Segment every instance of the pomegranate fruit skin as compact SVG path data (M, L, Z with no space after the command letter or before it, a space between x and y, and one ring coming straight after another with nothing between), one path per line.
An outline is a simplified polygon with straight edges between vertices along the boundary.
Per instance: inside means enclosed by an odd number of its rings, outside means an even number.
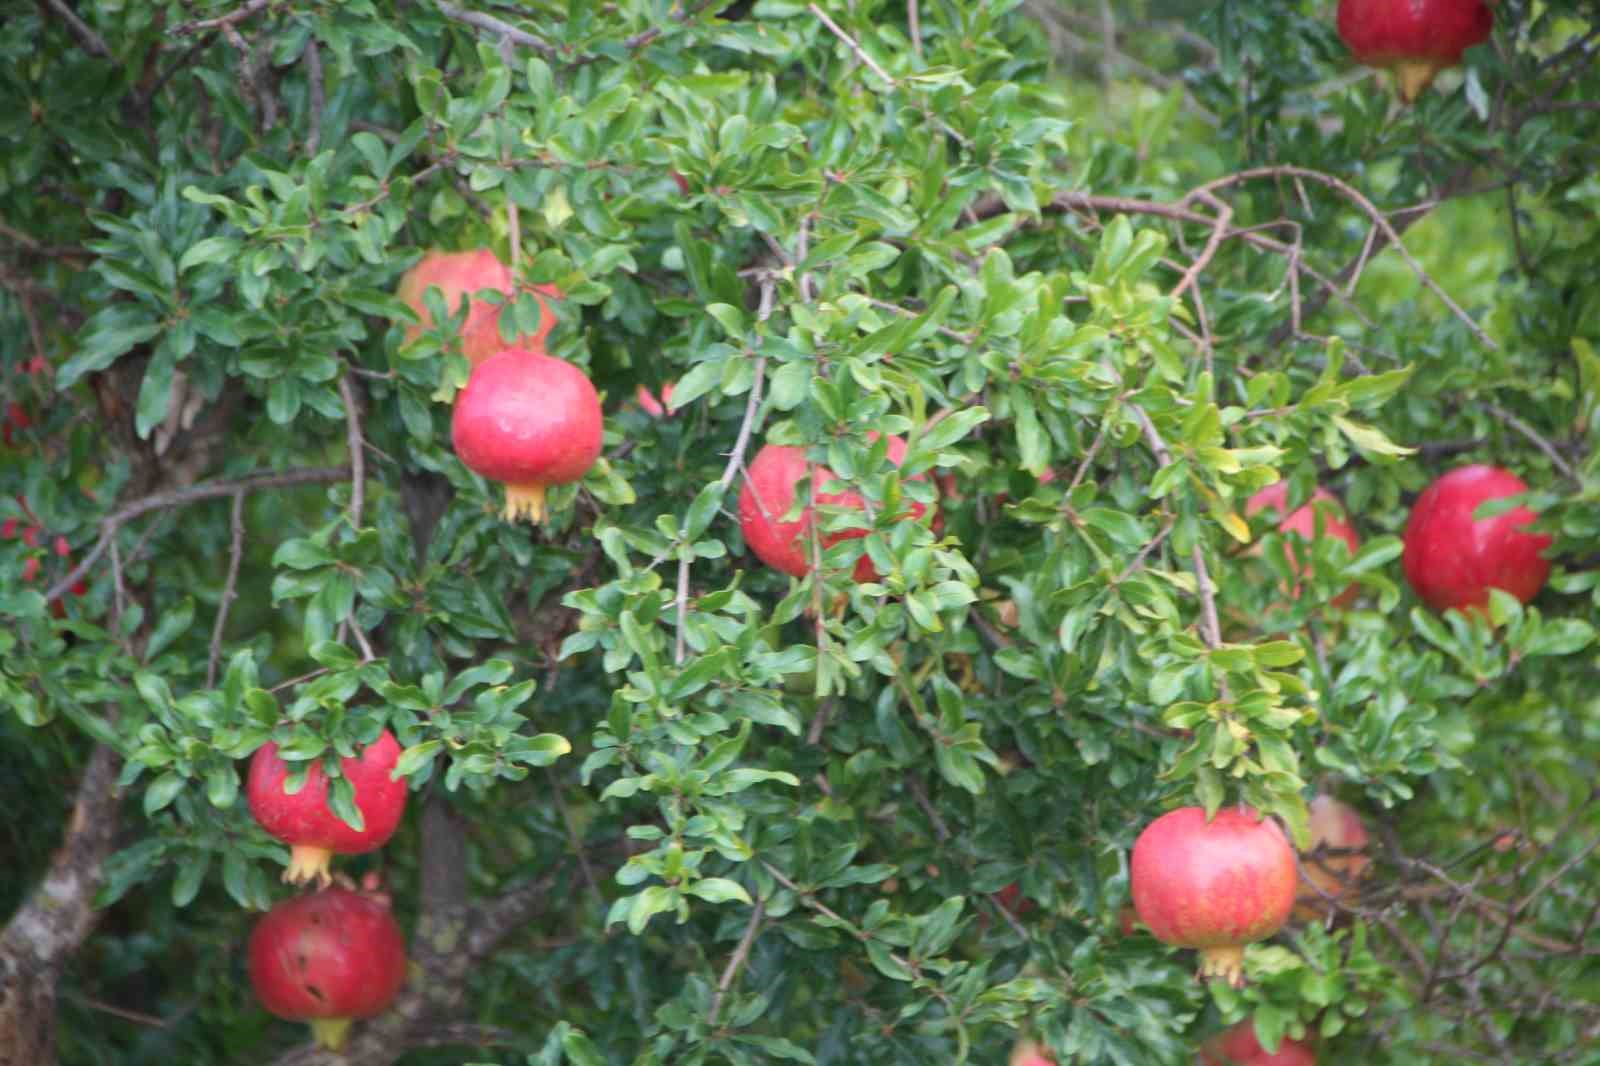
M810 571L809 530L817 505L864 510L864 501L860 494L851 489L836 493L822 492L819 487L837 479L837 475L824 464L815 464L811 484L812 502L795 521L781 520L794 503L797 486L809 470L804 447L766 444L747 467L748 476L740 493L739 512L741 527L747 544L759 559L775 569L799 578ZM823 551L842 540L863 537L869 532L868 528L842 530L824 535L820 543ZM857 561L852 575L857 582L875 581L879 575L865 554ZM908 446L902 438L890 435L887 446L888 459L897 466L902 462ZM911 503L910 519L920 518L927 508L921 502ZM868 435L874 440L879 436L875 432Z
M358 854L378 849L392 837L403 816L407 799L407 781L389 779L402 751L397 741L387 729L379 737L355 756L341 758L340 769L355 791L355 804L363 816L364 830L354 830L329 809L327 799L329 783L319 760L311 762L304 786L292 796L284 791L284 783L293 768L277 755L277 744L270 742L256 751L251 762L246 789L250 812L268 833L291 846L292 859L283 880L298 884L315 878L327 885L330 854Z
M1435 610L1485 608L1492 588L1500 588L1526 603L1539 593L1548 577L1552 563L1541 554L1552 542L1550 536L1524 532L1522 528L1538 516L1524 506L1489 519L1475 520L1472 512L1483 502L1528 491L1528 485L1515 475L1498 467L1476 464L1455 469L1430 484L1414 503L1404 532L1402 562L1405 576L1419 597Z
M254 926L247 947L248 972L257 998L269 1012L290 1021L333 1022L316 1027L320 1039L331 1036L337 1049L350 1019L370 1018L384 1011L395 999L406 978L407 961L403 936L384 897L376 898L336 886L279 902Z
M1051 1052L1040 1044L1030 1040L1021 1040L1014 1047L1011 1053L1008 1066L1056 1066L1056 1060Z
M1248 1018L1208 1041L1201 1048L1200 1066L1316 1066L1316 1058L1308 1045L1286 1036L1280 1042L1275 1052L1268 1052L1259 1042L1254 1029L1253 1019Z
M1318 794L1309 805L1310 848L1302 863L1302 875L1293 916L1306 920L1322 919L1328 907L1328 897L1337 900L1354 890L1355 884L1365 873L1371 860L1364 854L1326 855L1315 859L1308 857L1320 847L1351 849L1365 848L1369 840L1363 821L1353 808L1326 794Z
M602 447L603 414L597 392L585 372L570 363L530 349L512 348L503 350L477 366L454 402L452 434L455 451L464 464L482 476L508 485L506 517L512 520L525 514L537 522L544 517L544 491L547 486L579 481L596 462Z
M1338 33L1358 63L1394 70L1402 97L1409 103L1427 88L1439 71L1460 64L1464 50L1488 39L1493 27L1493 13L1483 0L1340 0L1337 16Z
M1319 504L1324 505L1324 535L1344 540L1352 556L1359 552L1360 538L1348 521L1342 505L1333 494L1319 487L1308 502L1292 512L1285 514L1278 526L1279 532L1297 534L1309 543L1315 539L1316 513ZM1284 515L1288 500L1289 487L1285 481L1279 481L1262 489L1250 497L1245 506L1246 516L1252 516L1265 509L1272 508ZM1358 588L1353 584L1331 601L1339 607L1348 606L1357 596ZM1297 599L1302 589L1297 582L1289 593ZM1291 554L1291 568L1298 572L1299 568Z
M407 327L405 342L410 344L423 330L432 328L432 319L423 298L428 286L438 285L448 310L454 315L463 297L487 288L501 293L509 300L516 294L516 283L511 271L490 249L484 248L460 252L431 251L401 277L397 294L421 320L418 327ZM503 305L473 298L461 330L463 352L474 366L507 347L500 337L498 321ZM536 333L519 336L513 343L543 351L545 339L555 324L549 300L562 298L559 288L549 284L529 286L541 305L542 316Z
M1243 945L1269 937L1284 925L1293 907L1298 880L1295 853L1276 824L1246 807L1223 808L1209 824L1201 807L1184 807L1166 813L1146 827L1135 842L1130 863L1131 894L1138 917L1159 940L1174 946L1201 949L1201 977L1221 977L1241 986Z

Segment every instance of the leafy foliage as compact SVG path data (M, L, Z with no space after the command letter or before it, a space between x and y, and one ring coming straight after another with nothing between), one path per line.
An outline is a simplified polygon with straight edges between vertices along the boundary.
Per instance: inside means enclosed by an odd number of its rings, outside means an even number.
M359 820L337 760L390 727L420 814L381 852L343 865L383 873L418 956L448 961L447 903L489 922L539 886L532 914L503 926L470 974L420 964L430 1028L377 1019L355 1061L488 1063L1002 1062L1019 1030L1039 1036L1063 1063L1186 1063L1205 1035L1250 1014L1262 1036L1314 1034L1328 1062L1579 1062L1595 1031L1596 605L1600 605L1600 304L1594 3L1503 0L1494 38L1408 110L1349 66L1326 4L1083 3L664 4L138 4L83 0L15 14L1 43L0 304L9 443L0 454L0 571L0 746L6 809L38 811L0 836L32 884L64 832L68 785L95 744L116 750L128 802L95 899L105 916L62 977L62 1058L74 1062L262 1060L295 1039L249 999L238 949L287 856L238 802L242 762L264 743L333 777L334 812ZM462 467L449 446L449 402L468 377L458 308L429 293L430 330L392 292L425 249L483 246L562 295L549 350L586 370L608 400L604 457L536 529L499 520L499 488ZM1248 955L1250 987L1205 989L1184 954L1118 930L1133 837L1167 805L1253 803L1307 845L1306 800L1321 788L1361 806L1377 839L1372 879ZM1531 605L1498 593L1487 617L1431 613L1406 590L1397 565L1408 500L1438 473L1466 461L1496 462L1526 478L1558 568ZM863 518L823 507L800 580L765 569L746 551L735 512L743 465L764 442L799 445L865 501L868 535L820 543ZM1364 542L1286 537L1243 505L1280 478L1298 504L1320 483L1340 494ZM535 331L539 300L503 300L502 337ZM657 418L627 399L671 382L671 406Z

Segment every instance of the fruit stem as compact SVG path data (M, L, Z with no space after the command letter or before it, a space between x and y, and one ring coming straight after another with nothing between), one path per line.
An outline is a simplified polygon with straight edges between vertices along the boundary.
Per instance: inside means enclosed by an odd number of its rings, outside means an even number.
M316 879L319 888L327 888L333 879L329 871L332 855L331 849L310 845L296 844L291 846L290 862L282 876L282 881L289 884L304 884Z
M345 1041L353 1019L345 1017L311 1019L309 1023L316 1043L332 1051L337 1051L341 1049Z
M541 483L507 485L506 506L503 513L506 520L515 521L524 516L536 524L543 521L547 513L545 502L546 486Z
M1202 949L1200 953L1201 964L1199 974L1202 980L1218 978L1223 979L1233 988L1242 988L1245 983L1243 972L1244 950L1242 945L1227 945Z

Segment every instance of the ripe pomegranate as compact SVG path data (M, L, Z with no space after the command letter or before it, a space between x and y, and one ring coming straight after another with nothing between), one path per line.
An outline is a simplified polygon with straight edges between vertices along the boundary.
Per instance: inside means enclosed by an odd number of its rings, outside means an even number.
M524 515L536 523L546 515L545 494L548 485L579 481L593 465L601 450L603 418L599 398L589 378L576 366L536 350L511 347L479 364L455 399L452 429L455 451L465 465L486 478L507 484L506 519L514 520Z
M1009 1066L1056 1066L1056 1060L1051 1052L1043 1046L1033 1041L1024 1039L1019 1041L1013 1048L1009 1061Z
M1506 470L1486 465L1470 465L1453 470L1434 481L1415 501L1405 530L1402 561L1404 573L1419 597L1436 610L1487 607L1490 587L1501 588L1526 603L1541 590L1551 570L1551 562L1540 553L1552 543L1548 535L1522 532L1537 516L1524 506L1489 519L1475 520L1472 513L1483 502L1528 491L1528 484Z
M1440 71L1460 63L1465 49L1487 40L1493 27L1493 14L1484 0L1340 0L1337 17L1338 34L1360 64L1393 70L1402 99L1409 103L1426 89Z
M1305 504L1283 517L1277 528L1283 534L1296 534L1308 542L1315 539L1316 509L1322 509L1325 535L1343 540L1353 556L1359 549L1360 539L1346 517L1343 509L1334 495L1319 487ZM1249 498L1245 507L1246 516L1252 516L1269 507L1282 515L1288 503L1288 484L1283 480L1262 489ZM1358 589L1353 583L1332 601L1339 607L1348 606L1357 597ZM1297 582L1288 593L1298 599L1301 589ZM1299 566L1292 554L1288 557L1292 568L1298 574Z
M1302 880L1299 886L1294 916L1303 920L1321 919L1329 908L1328 898L1339 899L1355 889L1355 884L1366 871L1371 860L1363 854L1313 856L1319 848L1354 849L1365 848L1369 837L1359 814L1351 807L1326 794L1319 794L1310 803L1311 848L1302 862Z
M1224 808L1208 823L1201 807L1183 807L1162 815L1143 830L1133 848L1130 873L1132 897L1138 916L1158 939L1171 945L1200 949L1202 978L1221 977L1237 988L1242 986L1243 946L1273 935L1285 922L1293 907L1297 878L1294 852L1278 826L1247 807Z
M407 966L404 939L384 893L358 893L341 887L332 887L277 903L254 927L247 950L250 981L258 999L268 1011L290 1021L309 1021L316 1041L331 1050L341 1048L352 1020L379 1015L393 1002L405 980Z
M300 884L315 878L325 887L330 881L329 864L333 853L358 854L378 849L393 835L404 813L407 796L407 782L390 778L402 751L393 735L385 729L378 738L355 756L340 759L341 775L350 782L365 826L360 830L353 829L329 809L327 798L329 783L319 760L311 762L303 787L292 795L285 792L284 783L292 768L278 756L276 743L269 742L253 755L247 782L247 798L252 815L268 833L291 846L291 860L282 880Z
M809 535L815 504L864 510L864 501L860 494L850 489L836 493L822 492L819 487L837 478L824 464L810 465L812 502L794 521L783 521L794 501L797 487L809 470L804 447L766 444L748 466L748 476L740 494L739 509L741 528L749 548L767 565L794 576L803 576L810 570ZM867 527L824 534L820 543L823 551L842 540L866 536ZM876 581L879 575L865 554L857 562L852 575L857 582ZM897 466L903 461L907 446L903 438L888 437L887 456ZM927 508L921 502L912 503L908 518L920 518ZM868 434L875 441L879 434Z
M437 285L451 314L458 310L462 298L486 289L497 291L509 299L516 295L517 287L512 273L490 249L481 248L457 253L434 251L428 253L402 277L397 294L421 320L420 326L407 328L405 343L409 343L424 330L432 327L432 319L423 298L428 287ZM500 336L498 321L503 305L473 298L461 330L463 352L474 367L507 346ZM529 286L541 305L541 320L536 333L519 337L513 344L543 352L545 338L553 327L554 319L549 300L563 296L557 286L545 284Z
M1268 1052L1260 1043L1256 1036L1252 1019L1246 1019L1208 1041L1200 1049L1200 1066L1316 1066L1316 1059L1308 1045L1286 1036L1282 1038L1275 1051Z

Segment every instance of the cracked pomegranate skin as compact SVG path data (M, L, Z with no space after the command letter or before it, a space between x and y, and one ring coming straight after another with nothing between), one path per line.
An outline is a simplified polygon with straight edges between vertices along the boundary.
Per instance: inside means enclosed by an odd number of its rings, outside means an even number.
M1134 845L1130 866L1132 898L1139 917L1157 938L1171 945L1205 950L1240 946L1266 938L1278 930L1288 918L1295 899L1298 877L1295 854L1277 824L1241 806L1224 808L1207 824L1202 807L1183 807L1166 813L1146 827Z
M250 935L247 952L250 980L260 1002L271 1013L294 1022L326 1018L368 1018L380 1013L393 1001L405 980L407 963L403 936L387 904L337 886L280 902L261 918Z
M470 468L484 477L510 484L563 484L582 479L598 458L602 445L603 414L594 385L579 367L531 349L505 349L479 365L457 397L452 422L453 445L459 458Z
M767 565L798 578L810 571L808 531L815 507L809 505L795 521L781 520L793 505L797 486L808 470L804 447L768 444L752 459L739 501L740 524L749 548ZM835 493L817 491L838 476L825 465L815 464L812 479L813 504L862 510L865 504L860 494L852 490ZM845 539L865 537L867 528L844 530L824 535L820 546L824 550ZM857 562L852 576L859 582L875 581L879 575L865 554ZM901 437L888 437L887 456L897 466L902 462L908 446ZM908 517L914 520L923 514L927 507L919 502L912 504Z
M1524 506L1492 518L1474 520L1473 511L1484 502L1528 491L1528 485L1514 474L1497 467L1477 464L1452 470L1429 485L1414 503L1405 531L1402 564L1406 578L1421 599L1436 610L1487 606L1490 588L1500 588L1526 603L1540 591L1548 578L1552 563L1541 554L1552 543L1550 536L1524 532L1522 528L1537 517Z
M351 783L366 827L361 832L353 829L330 810L327 803L328 781L319 761L312 761L304 786L292 796L284 791L284 781L296 767L277 756L277 745L269 741L252 756L247 785L247 800L253 816L268 833L290 845L315 847L340 854L359 854L380 848L393 835L403 816L407 797L407 780L389 780L401 750L393 734L386 730L356 756L341 758L340 771Z
M1460 63L1464 50L1485 41L1493 30L1493 13L1483 0L1340 0L1337 17L1338 33L1357 61L1370 66L1395 69L1400 81L1402 95L1409 101L1419 94L1439 71Z

